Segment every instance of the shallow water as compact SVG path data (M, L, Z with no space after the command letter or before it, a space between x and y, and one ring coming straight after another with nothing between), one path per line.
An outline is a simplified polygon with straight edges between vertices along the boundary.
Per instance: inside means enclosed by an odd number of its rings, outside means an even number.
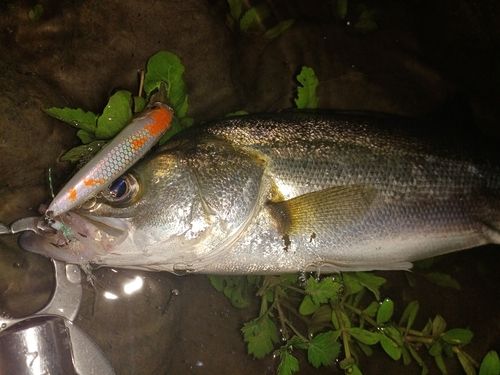
M49 200L46 167L53 167L56 184L63 182L73 167L55 162L61 153L75 145L74 131L41 113L40 108L69 106L101 111L110 92L118 88L137 90L137 69L144 69L147 58L159 50L169 50L180 56L186 68L185 78L189 88L190 114L198 121L214 118L242 108L250 112L275 111L293 106L295 76L303 64L313 67L321 83L318 89L320 107L383 112L416 116L432 112L457 91L464 91L470 99L473 117L481 130L492 137L500 135L499 82L500 6L488 1L407 2L363 3L373 12L378 29L364 35L353 28L360 14L359 2L350 1L346 20L338 20L329 2L273 1L270 25L288 18L296 18L295 24L277 39L238 34L226 26L226 2L180 1L151 2L118 1L42 2L45 11L37 22L26 17L33 4L22 1L2 4L0 15L1 34L0 161L0 221L6 223L35 213L39 204ZM248 355L240 331L242 324L255 316L258 305L242 310L234 309L223 295L214 290L205 276L176 277L170 274L101 269L94 271L98 281L96 288L84 282L84 299L76 323L88 333L104 351L119 374L275 374L277 363L271 358L255 361ZM466 351L478 360L490 349L500 351L499 251L495 245L441 257L439 267L460 281L461 290L438 287L417 275L417 288L409 288L404 272L380 272L389 281L381 293L396 300L396 317L402 313L404 296L418 299L422 304L416 327L422 327L426 320L440 313L451 327L470 328L476 335ZM39 309L49 297L53 277L49 260L20 250L14 238L1 237L0 242L0 308L22 317ZM376 352L374 356L362 360L360 367L368 374L421 373L417 365L405 367ZM121 286L139 276L144 282L141 291L125 295ZM336 368L311 368L303 359L300 374L342 373ZM450 361L450 373L461 374L455 361ZM104 291L115 293L120 298L112 300L104 296ZM431 375L439 372L432 366Z

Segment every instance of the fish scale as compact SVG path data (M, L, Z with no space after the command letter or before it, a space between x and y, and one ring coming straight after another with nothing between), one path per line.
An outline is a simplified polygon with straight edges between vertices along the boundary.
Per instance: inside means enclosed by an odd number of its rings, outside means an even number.
M500 243L500 169L497 158L487 153L485 144L476 149L469 138L462 143L451 139L429 138L427 129L414 120L399 117L357 113L305 112L284 112L277 114L261 114L222 119L187 131L157 153L138 162L131 170L140 185L140 197L117 203L100 197L94 206L74 211L83 218L91 217L96 227L104 219L109 227L118 223L127 229L128 236L116 241L112 250L93 249L83 238L79 243L79 228L73 228L74 247L98 265L187 273L238 274L271 274L320 269L325 272L384 269L408 269L415 260L490 243ZM55 239L30 232L21 238L23 248L55 257L69 250L65 247L55 248L49 243Z

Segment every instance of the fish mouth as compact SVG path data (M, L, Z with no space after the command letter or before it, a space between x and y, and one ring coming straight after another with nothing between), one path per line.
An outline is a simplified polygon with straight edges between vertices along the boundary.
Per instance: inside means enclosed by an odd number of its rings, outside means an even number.
M121 219L106 217L99 217L68 212L54 218L53 222L50 226L56 230L41 231L35 232L27 231L22 234L19 241L20 247L27 251L40 254L44 256L69 263L81 264L90 262L99 257L108 254L125 241L128 236L128 229L125 222Z

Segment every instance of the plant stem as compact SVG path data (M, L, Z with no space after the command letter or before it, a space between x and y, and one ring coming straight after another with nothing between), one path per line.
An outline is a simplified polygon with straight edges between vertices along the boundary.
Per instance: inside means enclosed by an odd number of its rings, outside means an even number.
M300 333L294 326L290 321L283 316L283 320L293 331L301 340L305 342L309 342L308 338L307 338Z
M377 322L367 315L361 310L345 302L341 305L347 308L356 314L363 317L365 320L373 326L375 327L379 327L378 326Z
M283 337L288 341L289 337L288 331L285 323L286 319L281 308L281 306L279 302L275 304L278 311L281 328ZM277 297L276 288L275 286L275 290L274 292L275 298Z
M351 358L350 348L349 343L347 332L345 328L344 322L341 314L340 313L339 309L334 309L334 313L336 314L342 336L344 349L345 354L346 358Z
M284 301L280 301L282 306L285 308L296 317L301 320L304 324L309 325L311 322L311 320L297 312L296 308L291 304L290 304L288 300L282 300Z
M297 288L285 283L280 283L277 285L279 285L286 288L290 289L297 292L301 294L306 294L305 290L303 289Z

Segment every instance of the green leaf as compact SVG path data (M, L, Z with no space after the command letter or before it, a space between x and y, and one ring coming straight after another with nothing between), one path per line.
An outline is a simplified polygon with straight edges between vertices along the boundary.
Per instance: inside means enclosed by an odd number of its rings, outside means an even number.
M229 7L231 16L236 20L237 20L240 18L242 11L242 0L227 0Z
M313 313L319 308L318 304L314 303L310 295L305 295L299 307L299 313L302 315L309 315Z
M306 293L311 296L313 302L316 304L326 303L330 299L337 299L337 294L342 285L339 282L333 281L332 277L327 277L318 282L311 276L308 281L307 285L305 289Z
M292 338L287 341L286 348L291 347L303 349L307 349L310 344L308 341L302 341L304 340L298 337L299 336L294 335ZM282 347L280 350L281 350L284 348Z
M159 141L159 145L161 145L165 143L165 142L176 134L180 132L190 126L191 125L187 126L185 125L176 117L175 116L172 120L171 126L165 134Z
M437 340L429 349L429 354L434 357L442 355L443 348L442 345L442 340Z
M375 317L378 309L380 305L378 302L374 301L368 306L368 307L363 310L363 313L370 317Z
M417 284L417 279L414 274L409 272L405 272L404 274L408 282L408 283L411 287L415 287Z
M264 35L266 37L272 39L277 37L283 33L286 30L291 27L295 20L293 19L290 19L280 22L275 26L267 31Z
M400 320L399 325L403 325L405 322L407 323L406 328L407 332L411 327L412 326L418 312L419 308L419 302L417 301L411 301L406 307L404 311Z
M380 343L385 352L392 358L395 360L399 360L401 356L401 347L398 346L393 340L386 336L385 331L380 335Z
M405 346L401 347L402 351L403 363L406 367L407 366L411 363L411 356L409 351Z
M95 141L94 133L90 133L84 130L81 129L77 131L77 136L79 137L83 144L87 144L93 142L91 141Z
M342 370L346 370L352 367L356 362L355 358L351 357L347 357L345 358L339 362L339 366Z
M90 159L94 155L107 143L103 141L95 141L89 144L78 146L73 148L60 157L60 161L78 162L82 158L86 159Z
M350 335L357 340L365 344L369 345L373 345L379 342L380 338L380 336L379 332L371 332L366 330L359 327L352 327L354 328L349 328L347 331L349 335Z
M250 9L244 13L239 22L240 31L242 32L246 32L250 27L252 25L253 21L256 16L257 10L254 8Z
M43 13L43 6L40 4L36 4L28 13L29 18L33 21L40 19Z
M479 375L500 375L500 360L498 355L496 351L491 351L486 354L480 366Z
M432 322L432 336L435 337L439 336L442 332L443 333L446 327L446 323L444 319L439 315L437 315Z
M281 360L279 365L277 369L277 375L290 375L295 372L299 371L299 361L292 354L288 352L285 348L284 350L280 350L275 352L274 354L277 355L279 354Z
M373 351L370 346L359 341L356 342L356 343L358 346L363 352L366 356L371 356L373 353Z
M451 345L464 345L468 343L472 340L473 336L473 332L472 331L466 329L456 328L448 331L442 336L442 340L446 342Z
M459 360L464 370L467 375L476 375L476 370L475 372L474 364L472 363L470 358L461 351L458 351L457 354Z
M185 97L184 95L184 99L182 102L181 101L179 106L175 107L177 116L181 119L182 119L186 116L188 107L188 99L189 95L186 93Z
M233 306L240 308L245 308L251 305L251 299L248 293L248 286L244 277L239 277L234 285L229 285L225 287L224 293L230 300Z
M348 0L337 0L336 3L337 7L336 12L337 17L342 20L343 19L344 19L347 13L348 5Z
M280 275L279 277L281 278L282 282L290 285L297 283L299 279L299 274L297 273L291 273L293 274L288 274Z
M421 375L426 375L428 372L428 368L417 352L415 350L412 345L409 345L406 347L412 356L415 360L422 368L422 370Z
M146 99L142 97L138 96L133 96L133 101L134 105L133 114L141 112L145 107L146 107L147 103Z
M194 119L193 118L185 117L180 120L182 125L183 129L187 128L193 125L194 121Z
M317 368L321 365L330 366L340 353L341 344L336 341L335 333L332 331L328 332L319 334L312 339L309 346L307 350L308 358L309 362L315 367Z
M128 124L129 124L132 118L131 99L131 93L124 90L119 90L109 98L108 102L97 122L97 126L95 133L96 138L106 140L114 137Z
M424 274L422 275L430 281L440 286L445 287L454 288L452 289L460 290L460 285L457 280L450 276L450 275L438 272L434 272L432 273Z
M391 318L393 314L394 310L394 302L390 299L386 298L380 305L379 309L378 309L376 318L377 324L381 325L382 324L388 322Z
M395 342L398 346L402 347L404 345L402 337L402 332L397 328L391 325L388 325L384 327L384 333Z
M446 363L445 365L444 359L442 355L436 355L434 358L436 365L443 375L447 375L448 373L446 367Z
M373 21L374 12L373 10L369 11L363 5L359 7L363 9L361 14L358 20L354 26L355 29L360 32L365 33L369 33L374 31L377 29L377 25L375 21Z
M307 66L303 66L301 71L297 78L298 82L303 86L297 88L298 95L295 101L297 108L302 109L316 109L318 105L318 99L316 94L316 90L318 85L318 80L314 73L313 69Z
M351 323L345 312L339 309L334 309L332 312L332 322L335 328L338 330L338 329L349 328L351 327Z
M262 284L263 276L257 275L247 275L246 277L249 284L254 286L258 288Z
M249 322L245 323L241 330L244 336L244 340L248 343L248 353L253 355L257 358L262 358L273 350L273 344L277 343L279 340L275 324L271 321L268 315L264 315L263 317L253 319Z
M91 112L85 112L81 109L59 108L52 107L47 109L42 109L44 113L45 113L61 121L63 121L76 128L84 130L90 133L94 133L96 128L97 117L98 116Z
M253 7L244 13L240 20L239 24L241 32L245 33L250 31L250 28L263 28L263 21L270 16L270 10L267 4L263 3Z
M353 273L346 273L344 274L343 275L343 281L345 288L345 294L346 296L358 293L359 292L364 288L355 277Z
M165 84L166 92L170 104L175 111L177 118L182 119L186 114L188 106L188 100L187 87L182 78L185 69L180 60L175 54L165 51L160 51L154 55L148 60L144 83L144 89L148 97L159 88L162 82Z
M444 342L443 343L443 351L449 358L453 358L455 354L452 348L448 343Z
M386 281L386 279L375 275L371 273L363 272L357 272L348 275L356 280L363 286L370 290L375 296L377 300L380 300L380 296L379 287L383 285Z
M224 290L225 280L225 276L213 275L207 275L207 277L210 281L212 286L219 292L221 292Z
M229 276L207 275L212 285L218 292L223 292L226 297L230 300L232 305L238 308L243 308L247 307L251 304L251 300L250 296L248 292L248 285L247 280L245 276Z
M362 373L356 364L354 364L350 367L349 368L349 375L362 375Z
M248 113L247 111L241 110L240 111L232 112L229 113L224 116L225 117L231 117L236 116L247 115Z
M331 319L332 309L330 305L324 304L319 307L314 313L311 318L309 325L308 323L309 329L309 333L311 333L311 327L317 327L321 329L331 324Z
M415 268L428 269L429 269L434 265L436 258L434 257L430 258L428 258L414 262L414 264Z

